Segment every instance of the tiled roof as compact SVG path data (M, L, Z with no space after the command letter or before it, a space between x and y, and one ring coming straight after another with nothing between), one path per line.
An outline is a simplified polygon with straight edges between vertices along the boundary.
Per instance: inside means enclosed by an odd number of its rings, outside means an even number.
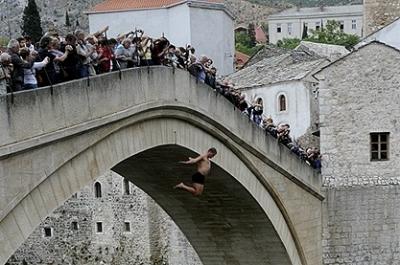
M330 61L334 61L350 53L351 52L344 47L345 46L334 45L330 44L316 43L305 41L301 41L300 45L294 49L297 51L301 51L318 56L326 58Z
M96 5L90 12L98 12L119 11L141 9L163 8L171 6L180 3L186 2L186 0L106 0L101 3ZM205 1L201 1L199 2L221 3L221 0L207 0Z
M264 86L280 82L297 80L301 80L309 74L320 69L323 63L328 61L327 60L318 56L313 56L300 52L293 51L278 56L267 58L253 65L247 67L227 77L239 87L237 88L247 88Z
M235 51L235 56L237 63L237 64L241 65L245 64L249 59L251 57L241 52L237 51Z

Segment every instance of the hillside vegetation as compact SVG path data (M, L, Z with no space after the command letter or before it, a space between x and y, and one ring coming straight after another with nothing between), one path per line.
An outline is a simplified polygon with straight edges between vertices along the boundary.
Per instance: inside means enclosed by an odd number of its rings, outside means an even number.
M358 4L362 4L362 0L247 0L252 3L259 4L271 7L277 7L279 8L291 6L311 7L318 6L335 6L339 5Z

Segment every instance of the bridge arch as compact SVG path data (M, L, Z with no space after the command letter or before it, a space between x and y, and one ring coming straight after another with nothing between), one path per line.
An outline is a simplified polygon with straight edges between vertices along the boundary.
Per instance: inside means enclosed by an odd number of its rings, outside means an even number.
M45 217L77 191L111 168L142 188L166 210L181 228L198 253L204 264L307 264L304 251L286 208L278 193L268 179L270 171L262 172L258 169L259 163L269 159L260 160L264 155L241 140L227 127L206 115L204 111L190 104L150 101L123 111L124 117L103 117L109 121L102 123L100 118L92 120L97 126L84 125L86 130L71 129L74 132L58 131L46 136L49 140L39 143L24 141L25 148L12 144L8 146L6 151L0 149L2 172L8 173L7 166L16 164L18 160L40 153L45 157L52 157L54 153L64 158L61 162L54 158L49 163L35 185L30 185L1 213L7 213L0 218L0 241L8 242L0 247L2 261L10 255ZM207 193L201 198L192 198L187 194L172 191L172 187L180 176L191 174L182 167L170 169L172 163L160 163L159 167L150 168L145 159L155 154L160 155L162 161L171 162L168 150L172 150L173 158L204 151L209 146L216 146L220 153L215 160L216 176L211 176L206 188L213 192ZM195 205L208 203L219 204L219 207L207 209L212 220L206 228L188 217L195 215ZM163 192L153 187L152 181L146 181L146 176L151 176L154 181L158 177L154 171L171 173L164 178L169 179L168 185L161 186ZM232 213L223 213L223 203L232 203L244 197L246 206ZM244 217L255 218L247 225L243 223ZM219 190L215 188L225 183L230 183ZM152 170L153 174L146 174L146 168ZM176 207L189 202L188 207ZM250 231L240 231L241 225ZM62 151L67 146L77 147ZM134 169L138 174L132 174L132 164ZM245 210L253 209L256 214ZM239 193L243 197L234 197ZM171 176L176 171L177 177ZM209 243L216 248L211 249ZM11 154L4 155L7 151Z

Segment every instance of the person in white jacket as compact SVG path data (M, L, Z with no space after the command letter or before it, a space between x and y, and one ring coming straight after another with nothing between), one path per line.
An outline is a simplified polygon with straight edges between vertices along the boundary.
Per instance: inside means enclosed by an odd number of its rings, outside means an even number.
M34 62L32 68L25 68L24 71L24 82L23 89L26 90L34 89L38 87L38 83L36 77L36 70L40 70L44 68L49 62L50 61L48 57L45 57L43 61L39 62ZM24 48L20 50L20 55L22 59L22 60L27 61L35 61L35 60L37 56L37 52L36 51L32 51L32 53L28 48Z

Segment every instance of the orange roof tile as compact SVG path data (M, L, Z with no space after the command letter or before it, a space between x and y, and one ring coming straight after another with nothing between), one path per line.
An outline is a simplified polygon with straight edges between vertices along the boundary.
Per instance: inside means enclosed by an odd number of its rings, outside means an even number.
M265 33L261 26L259 26L255 29L255 33L256 41L259 43L265 43L267 42L267 38Z
M91 12L98 12L119 11L127 10L142 9L161 8L166 7L186 1L187 0L106 0L101 3L94 6ZM202 2L222 3L222 0L206 0Z
M236 63L239 65L241 65L245 64L249 59L251 57L241 52L237 51L235 51L235 55Z

